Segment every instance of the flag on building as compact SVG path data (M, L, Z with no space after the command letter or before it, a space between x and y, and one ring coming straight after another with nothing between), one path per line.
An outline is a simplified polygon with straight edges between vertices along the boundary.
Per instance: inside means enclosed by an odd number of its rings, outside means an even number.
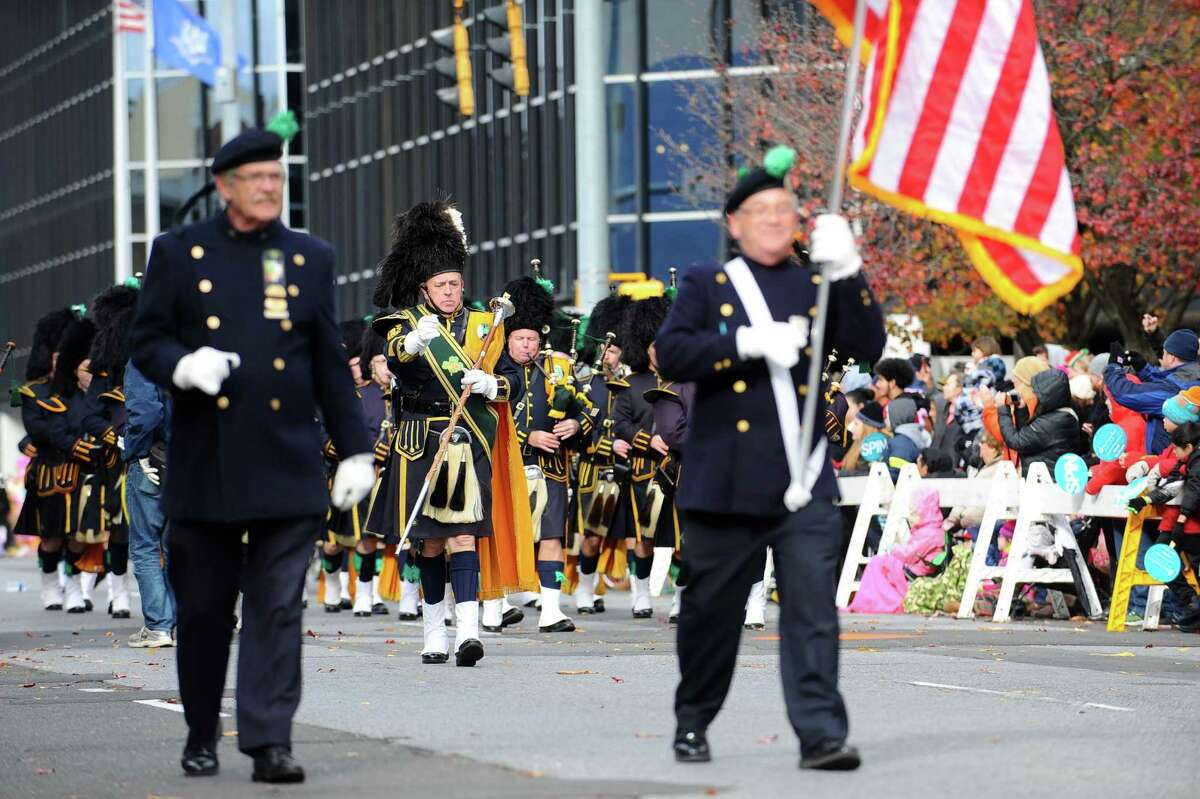
M146 29L146 16L144 6L132 0L115 0L115 31L120 32L144 33Z
M862 112L854 135L849 177L852 186L898 208L955 227L972 263L997 294L1021 313L1037 313L1071 290L1083 276L1078 225L1062 142L1051 101L1049 77L1038 41L1031 0L866 0L868 12L861 55L866 62ZM848 45L853 32L854 0L812 0Z
M206 21L178 0L152 0L154 16L154 48L156 56L169 66L187 71L209 86L215 85L217 81L217 70L221 64L221 38Z

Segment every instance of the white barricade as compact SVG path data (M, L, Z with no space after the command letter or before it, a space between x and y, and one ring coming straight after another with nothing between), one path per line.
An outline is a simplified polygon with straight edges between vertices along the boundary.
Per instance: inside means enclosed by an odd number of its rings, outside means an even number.
M893 488L887 468L875 463L868 477L839 479L839 487L853 481L866 481L843 489L843 505L853 504L852 498L859 499L859 510L847 549L836 596L837 607L846 608L860 583L861 571L869 559L863 553L868 528L872 517L887 514L878 550L881 554L890 551L892 547L907 540L909 533L908 519L913 493L919 489L936 489L939 494L939 503L942 508L987 506L993 493L992 481L966 478L920 478L915 465L909 464L901 470L897 483Z

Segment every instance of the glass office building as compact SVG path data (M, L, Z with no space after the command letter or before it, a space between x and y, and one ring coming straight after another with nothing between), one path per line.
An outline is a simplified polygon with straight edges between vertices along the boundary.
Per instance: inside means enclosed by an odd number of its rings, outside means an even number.
M7 374L21 375L36 318L55 307L84 302L114 282L118 246L126 248L132 271L140 271L147 257L147 242L170 225L175 210L208 179L207 165L221 142L220 115L211 89L187 72L162 68L146 51L146 38L141 32L114 32L113 0L71 0L67 2L27 2L0 31L0 156L5 168L0 187L0 325L0 336L19 344ZM284 107L303 108L301 0L237 0L237 50L245 65L238 76L239 115L243 126L260 125ZM123 227L115 210L114 87L117 52L122 52L128 123L128 213ZM284 218L294 227L305 227L304 132L291 143L287 157L290 178ZM156 169L146 170L147 87L155 87ZM219 30L223 0L183 0L184 4ZM147 175L157 173L159 229L152 230L154 215L146 213Z
M723 51L733 67L753 68L752 37L762 21L786 0L525 0L521 3L530 85L529 95L521 98L489 75L508 63L486 43L508 32L485 14L503 7L503 0L478 0L466 3L476 109L470 117L438 96L456 83L439 69L452 54L437 41L453 23L453 3L380 0L340 3L305 0L305 118L308 146L308 220L311 231L335 243L342 263L338 298L343 311L369 312L374 265L385 252L393 214L445 191L464 213L472 254L467 282L481 292L494 291L538 257L563 298L570 298L576 273L575 93L574 8L583 1L604 3L605 86L607 105L608 218L612 272L643 272L665 280L668 269L723 256L718 203L698 204L679 192L682 158L670 151L702 146L710 135L685 110L685 95L699 82L716 80L712 54Z

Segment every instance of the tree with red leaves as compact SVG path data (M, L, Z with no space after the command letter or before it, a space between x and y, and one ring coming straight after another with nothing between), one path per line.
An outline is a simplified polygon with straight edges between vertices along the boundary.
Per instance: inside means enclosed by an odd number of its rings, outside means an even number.
M1001 302L971 266L952 229L905 214L856 192L847 193L847 211L858 227L872 284L892 312L916 314L923 320L926 338L937 342L989 333L1015 337L1027 348L1046 340L1083 344L1105 326L1115 326L1123 340L1142 349L1149 348L1139 322L1144 310L1160 314L1168 330L1178 325L1200 282L1200 0L1164 4L1115 0L1038 0L1035 8L1081 224L1085 278L1073 292L1036 317L1021 316ZM710 132L708 146L679 148L666 134L661 137L678 160L683 179L675 189L696 205L716 207L736 179L736 166L757 163L770 146L785 142L799 151L793 182L807 214L821 210L830 177L842 89L844 52L826 21L812 10L781 4L752 37L763 74L733 75L719 56L712 59L719 78L692 88L681 98L687 115Z

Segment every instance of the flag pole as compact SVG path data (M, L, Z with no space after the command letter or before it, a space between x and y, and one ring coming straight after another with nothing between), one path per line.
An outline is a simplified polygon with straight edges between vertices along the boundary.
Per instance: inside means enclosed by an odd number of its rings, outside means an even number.
M144 181L146 252L147 259L152 244L160 229L159 179L158 174L157 108L156 95L157 90L155 53L154 0L146 2L144 45L146 76L144 82L144 103L143 107L145 176ZM145 263L134 265L139 271L145 267Z
M124 61L125 37L120 28L120 12L117 0L112 1L113 28L113 81L112 86L113 108L113 223L114 282L119 283L131 275L131 223L129 160L127 87Z
M834 176L829 188L827 212L836 214L841 212L846 166L846 155L849 143L860 62L860 52L865 21L867 0L856 0L853 39L847 55L846 74L839 131L834 158ZM824 336L828 313L830 285L825 264L815 264L823 276L818 285L817 310L810 336L809 370L806 388L807 392L801 422L801 451L805 464L804 486L807 492L811 484L807 478L808 464L813 444L817 407L820 401L822 362L824 355Z

